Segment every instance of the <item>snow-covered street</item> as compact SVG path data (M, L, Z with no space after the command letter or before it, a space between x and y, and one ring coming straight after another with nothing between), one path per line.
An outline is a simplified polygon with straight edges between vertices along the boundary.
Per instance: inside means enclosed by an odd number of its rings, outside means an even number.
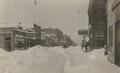
M73 47L69 47L68 49L64 49L61 47L55 47L53 48L49 47L49 48L38 46L34 46L36 47L31 48L28 50L23 51L5 52L4 50L0 49L0 73L120 73L120 67L117 66L107 61L107 57L105 56L104 55L104 49L92 50L94 51L88 52L83 52L79 46Z

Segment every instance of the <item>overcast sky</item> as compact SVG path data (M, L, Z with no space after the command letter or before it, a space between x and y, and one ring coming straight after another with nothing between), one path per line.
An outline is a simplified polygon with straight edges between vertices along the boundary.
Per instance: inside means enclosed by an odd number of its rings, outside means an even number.
M0 0L0 23L16 24L20 22L21 22L24 27L31 27L31 24L35 22L43 27L49 27L60 28L65 33L75 35L77 34L77 30L85 28L87 28L88 22L88 17L87 13L89 0L37 0L38 4L36 5L32 4L34 3L34 0Z

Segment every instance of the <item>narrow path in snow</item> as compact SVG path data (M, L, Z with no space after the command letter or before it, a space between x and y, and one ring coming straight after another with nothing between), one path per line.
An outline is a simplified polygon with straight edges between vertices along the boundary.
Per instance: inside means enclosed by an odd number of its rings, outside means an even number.
M65 72L63 73L120 73L120 68L115 65L110 63L110 62L107 61L107 57L105 56L104 55L104 49L100 49L94 50L90 52L83 52L80 47L70 47L70 48L65 50L66 54L67 54L67 58L68 58L66 62L69 62L67 63L66 63Z

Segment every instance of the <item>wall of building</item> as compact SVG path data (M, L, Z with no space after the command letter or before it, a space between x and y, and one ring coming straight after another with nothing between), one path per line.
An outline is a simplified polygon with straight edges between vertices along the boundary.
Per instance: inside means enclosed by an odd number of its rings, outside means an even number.
M112 5L112 10L114 17L113 15L114 20L115 32L115 64L120 65L120 0L115 0Z
M107 39L108 47L108 60L113 63L115 63L115 64L120 66L120 0L108 0L107 6L108 20L108 41Z
M26 46L29 47L27 48L32 47L36 45L36 34L35 36L36 32L27 32L26 37Z
M13 40L15 41L11 42L14 44L15 48L20 50L21 49L26 49L26 32L24 30L14 29L13 30L14 34L13 38L14 36Z
M88 12L89 20L89 26L91 26L89 29L90 43L90 47L93 48L102 48L105 44L106 46L107 40L106 42L107 38L107 19L105 6L106 2L106 0L90 0Z
M107 36L107 40L108 52L108 60L113 63L115 63L115 25L114 14L112 10L112 3L113 5L114 0L108 0L107 5L107 22L108 20L107 24L108 22L107 29L107 34L108 32Z

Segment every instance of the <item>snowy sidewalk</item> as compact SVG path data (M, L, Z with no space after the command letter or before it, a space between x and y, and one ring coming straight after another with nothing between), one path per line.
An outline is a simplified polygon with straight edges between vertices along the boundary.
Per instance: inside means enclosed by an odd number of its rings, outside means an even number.
M68 54L71 61L71 68L69 68L64 72L67 73L120 73L120 67L115 66L117 65L111 64L111 63L107 61L107 59L104 55L104 50L102 49L95 50L91 52L86 53L82 51L80 47L70 47L70 48L66 50L67 55Z

